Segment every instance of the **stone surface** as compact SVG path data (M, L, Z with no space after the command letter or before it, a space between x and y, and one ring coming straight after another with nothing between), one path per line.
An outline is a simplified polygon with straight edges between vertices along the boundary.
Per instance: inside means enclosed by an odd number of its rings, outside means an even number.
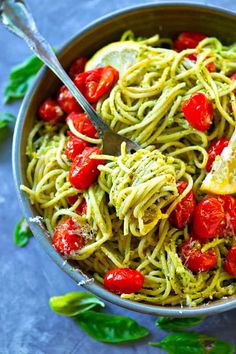
M80 290L72 280L57 267L45 253L36 240L31 239L29 245L21 250L13 244L13 231L16 223L22 215L16 196L11 167L11 148L13 128L12 127L0 145L0 258L1 262L0 283L0 354L65 354L90 353L94 350L98 354L110 352L117 354L121 352L125 354L147 354L164 353L161 349L148 346L146 340L120 346L101 344L89 338L69 319L56 315L49 309L48 300L50 296L62 294L71 291ZM54 47L58 47L70 37L74 35L84 26L93 20L112 11L140 3L146 3L149 1L132 0L60 0L52 2L48 0L28 0L29 5L39 25L41 32L47 37ZM28 56L29 51L22 41L8 32L1 25L0 30L0 97L2 97L4 87L6 83L10 68ZM224 314L216 315L205 320L203 324L195 328L200 331L230 341L236 345L235 328L235 322L236 310ZM135 313L107 303L107 311L118 314L124 314L130 316L149 328L151 333L149 340L160 340L166 334L156 329L154 325L155 317ZM236 11L236 1L212 1L212 4ZM0 107L0 112L7 111L16 114L19 108L19 102L4 107L1 98ZM197 1L203 3L210 3L206 1Z

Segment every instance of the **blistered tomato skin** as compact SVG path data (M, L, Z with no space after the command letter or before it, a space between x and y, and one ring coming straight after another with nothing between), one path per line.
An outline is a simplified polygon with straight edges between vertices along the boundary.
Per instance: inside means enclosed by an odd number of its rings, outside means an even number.
M82 215L86 214L87 210L87 205L85 199L82 199L81 203L79 205L76 209L76 211L78 215ZM67 197L67 200L70 205L76 204L74 203L78 200L78 196L76 195L72 196Z
M101 150L97 147L86 147L82 153L82 154L76 157L71 166L69 172L69 180L72 185L76 188L80 190L85 190L89 188L93 183L95 183L99 175L98 165L106 163L102 160L94 159L93 160L92 155L96 154L97 155L102 154Z
M182 111L186 119L192 127L200 131L207 131L210 127L212 123L214 112L213 105L211 101L207 98L205 94L199 92L191 95L190 98L186 99L183 103L182 107Z
M61 108L56 101L55 101L51 99L47 99L39 106L38 113L41 119L45 121L46 123L51 124L55 124L59 122L62 118L64 114Z
M68 140L66 144L65 151L66 154L68 159L71 161L73 161L78 155L82 153L85 148L86 146L87 148L87 143L83 140L74 136L69 136Z
M193 219L193 231L194 235L197 239L202 240L215 237L224 235L225 223L225 212L221 201L220 201L215 197L206 197L197 204L195 208Z
M181 51L187 49L192 49L196 47L202 40L206 38L206 35L202 34L203 33L187 32L182 32L174 42L174 49L177 51Z
M220 155L225 147L227 147L229 143L229 140L225 138L221 138L218 140L213 144L212 144L208 150L208 158L207 162L206 167L205 166L207 172L210 172L214 161L215 161L216 156Z
M224 267L226 272L231 275L234 276L236 276L236 245L234 245L228 252L226 256Z
M68 114L72 112L83 112L83 110L82 108L70 92L67 88L67 87L63 85L60 89L58 93L57 100L58 103L64 112L68 113Z
M200 243L196 240L192 238L189 238L181 244L179 250L179 254L184 265L188 267L192 272L204 272L208 271L216 266L217 262L217 258L216 253L214 249L210 249L205 252L202 252Z
M121 293L128 294L136 292L137 292L142 288L144 281L144 276L138 271L133 269L127 268L114 268L107 272L104 277L104 285L107 290L116 294L123 294Z
M65 221L59 224L56 228L54 233L53 240L52 242L54 247L57 251L59 253L62 255L68 255L83 248L85 244L85 238L81 235L80 234L80 229L79 225L70 218Z
M72 112L66 119L67 124L70 122L68 121L72 121L75 129L82 134L92 138L97 138L97 131L96 129L88 117L85 113L79 113Z
M227 236L233 236L236 232L236 198L232 196L228 195L220 195L222 196L218 196L218 200L222 203L225 215L225 231L224 235Z
M69 75L73 80L76 75L81 73L85 71L84 70L86 64L88 60L86 57L79 57L81 58L77 58L71 65L69 69Z
M172 226L181 229L187 224L191 221L193 215L196 202L195 201L194 195L192 190L190 190L188 194L178 203L173 211L170 216L169 220ZM187 188L188 184L186 181L178 181L177 183L177 187L179 194L182 194L185 189Z

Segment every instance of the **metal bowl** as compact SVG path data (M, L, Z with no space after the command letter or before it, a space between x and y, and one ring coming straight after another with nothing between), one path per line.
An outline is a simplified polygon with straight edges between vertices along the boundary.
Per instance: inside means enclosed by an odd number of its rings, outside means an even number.
M118 40L123 32L128 29L133 30L136 35L147 36L158 33L162 36L173 37L184 31L196 31L217 37L226 44L236 42L236 14L219 8L181 3L159 3L129 8L109 15L93 23L84 29L75 37L68 41L60 51L59 58L66 69L74 59L82 55L90 56L98 49L110 42ZM53 248L43 225L31 221L37 214L30 202L28 196L20 190L20 184L27 184L25 171L27 166L26 145L28 135L33 126L37 108L41 102L58 88L60 82L49 70L44 67L39 74L25 97L19 113L15 130L13 146L13 168L16 187L21 206L35 236L55 263L73 279L78 283L84 279L83 275L74 268L72 262L65 263L63 259ZM140 303L122 299L118 296L109 292L100 284L96 283L84 286L91 292L117 305L139 312L155 315L178 317L188 317L202 315L209 315L228 310L236 307L236 295L193 308L176 306L158 306L145 303Z

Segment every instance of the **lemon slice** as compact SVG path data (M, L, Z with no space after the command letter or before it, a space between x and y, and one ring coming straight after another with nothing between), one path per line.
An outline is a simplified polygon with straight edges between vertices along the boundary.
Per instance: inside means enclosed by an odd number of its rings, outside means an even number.
M122 42L114 42L104 47L97 51L87 63L85 67L85 71L100 67L110 65L117 69L122 76L125 73L129 67L135 64L138 60L138 56L143 46L142 44L132 41L124 41Z
M231 138L228 146L222 151L221 155L217 156L214 162L211 170L204 179L200 189L205 192L215 194L232 194L236 193L236 129Z

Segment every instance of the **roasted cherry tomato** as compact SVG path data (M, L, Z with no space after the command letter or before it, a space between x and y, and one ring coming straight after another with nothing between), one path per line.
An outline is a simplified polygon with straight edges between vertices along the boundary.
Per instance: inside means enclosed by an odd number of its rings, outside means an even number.
M212 102L207 98L205 94L204 94L200 92L192 94L190 98L185 100L182 107L182 111L185 117L191 126L196 129L200 131L204 131L208 130L212 122L213 118L214 111Z
M218 197L219 202L220 201L222 201L225 215L225 235L227 236L231 236L235 234L236 232L236 198L232 196L228 195L222 195Z
M230 78L232 79L230 80L236 80L236 73L235 73L233 74L232 74ZM236 90L235 88L234 93L236 96Z
M62 118L63 116L63 112L61 108L56 101L55 101L51 99L46 99L39 107L38 113L41 119L50 124L54 124L59 122Z
M209 63L206 65L206 69L207 68L209 72L214 72L216 70L215 63L213 62ZM187 58L192 61L195 62L197 61L197 57L196 53L192 53L192 54L187 55Z
M210 238L215 238L213 237L224 235L225 221L225 214L222 202L215 197L206 197L197 204L195 208L193 219L193 232L195 237L202 240Z
M76 130L82 134L92 138L96 138L97 137L97 133L96 129L90 120L85 113L77 113L72 112L66 119L67 125L69 121L72 121L74 126Z
M191 271L196 272L203 272L208 271L216 266L217 260L217 258L216 253L214 249L210 249L205 252L201 252L201 244L196 240L192 238L189 238L181 244L179 250L179 254L182 260L183 264L187 266Z
M92 70L87 71L77 75L74 80L75 84L87 100L91 103L97 102L104 94L108 93L117 81L119 77L119 74L117 70L111 66L103 66L105 67L96 68Z
M71 65L69 69L69 75L73 80L76 75L81 73L85 71L84 70L86 64L88 60L86 57L79 57L81 58L77 58Z
M227 147L229 143L229 140L225 138L221 138L212 144L208 150L208 160L205 168L207 172L210 172L211 169L214 161L215 161L216 156L220 155L225 147Z
M84 197L79 205L76 209L77 214L82 215L86 214L87 210L87 205L85 200ZM68 203L71 205L76 204L74 203L78 200L78 196L76 195L72 196L67 197Z
M200 33L186 32L182 32L175 41L174 44L174 49L178 51L181 51L185 49L191 49L196 47L202 40L206 38L206 35Z
M144 276L138 271L133 269L127 268L114 268L107 272L104 277L104 284L105 288L114 293L119 294L125 293L126 294L137 292L142 288L144 281Z
M92 159L92 155L96 154L97 155L102 154L101 150L97 147L86 147L82 153L82 154L76 157L71 166L69 172L69 180L72 185L76 188L80 190L87 189L96 181L99 175L98 165L104 164L104 160Z
M177 228L183 228L186 224L190 222L193 215L194 210L195 206L195 201L193 191L191 190L176 206L172 213L171 213L169 221L170 221L171 225ZM180 181L177 183L177 187L179 194L182 194L188 185L189 184L185 181Z
M73 252L80 250L85 244L85 238L80 234L80 230L81 230L78 224L70 218L65 221L61 223L56 227L53 238L53 245L56 250L61 254L64 255L68 255L72 253Z
M226 257L224 267L226 272L233 276L236 276L236 245L234 245L228 252Z
M62 109L64 111L69 114L69 113L74 112L83 112L83 110L82 108L70 92L67 88L67 87L63 85L58 92L57 101Z
M82 153L83 151L88 145L85 141L75 136L71 135L71 137L70 135L66 144L65 152L69 160L72 161L76 158L75 157Z

